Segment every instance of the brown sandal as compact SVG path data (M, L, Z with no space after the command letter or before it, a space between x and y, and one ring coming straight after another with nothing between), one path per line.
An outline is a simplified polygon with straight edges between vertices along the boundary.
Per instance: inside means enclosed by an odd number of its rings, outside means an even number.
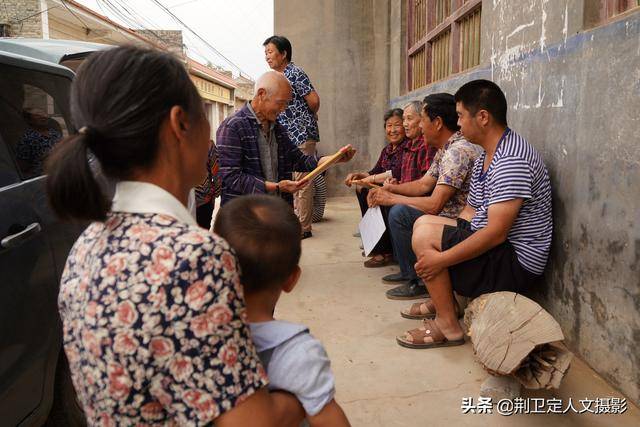
M421 349L443 347L463 345L465 343L464 334L462 338L455 340L448 340L444 335L436 324L434 320L425 319L422 327L410 330L405 333L405 335L396 337L397 343L404 347L415 349ZM431 338L431 341L426 341L426 338Z
M393 263L393 254L385 254L383 255L376 255L370 258L364 262L364 267L369 268L374 268L387 266Z
M415 320L428 319L435 319L436 315L434 305L430 298L424 301L412 304L408 309L403 309L400 313L403 318ZM463 313L456 299L454 307L458 316L458 318L462 317Z

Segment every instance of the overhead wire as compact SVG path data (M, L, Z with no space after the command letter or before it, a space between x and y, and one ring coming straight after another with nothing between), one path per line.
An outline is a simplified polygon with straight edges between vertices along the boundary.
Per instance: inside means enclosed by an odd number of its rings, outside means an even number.
M210 49L219 57L223 59L226 63L240 73L248 74L232 61L229 59L207 41L194 30L189 26L185 23L158 0L150 0L154 3L172 18L179 24L190 32L195 36Z

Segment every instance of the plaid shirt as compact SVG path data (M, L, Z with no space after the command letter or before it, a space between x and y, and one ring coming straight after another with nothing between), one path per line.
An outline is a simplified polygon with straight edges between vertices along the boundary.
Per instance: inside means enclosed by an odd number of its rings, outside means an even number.
M368 173L371 175L383 173L389 170L392 170L392 177L401 180L402 161L405 148L409 141L410 140L405 139L394 149L389 142L382 150L375 166Z
M417 138L408 142L405 146L405 151L402 159L400 183L410 182L420 179L428 170L437 151L435 147L430 146L425 143L422 135Z
M241 110L224 120L220 125L216 133L220 170L222 181L222 192L221 205L238 196L256 193L266 193L265 186L265 180L260 161L258 138L261 124L245 104ZM278 180L291 180L294 171L303 172L312 171L317 165L317 159L313 156L304 155L290 140L284 127L276 122L274 129L278 146ZM283 193L281 197L291 204L293 199L291 194Z

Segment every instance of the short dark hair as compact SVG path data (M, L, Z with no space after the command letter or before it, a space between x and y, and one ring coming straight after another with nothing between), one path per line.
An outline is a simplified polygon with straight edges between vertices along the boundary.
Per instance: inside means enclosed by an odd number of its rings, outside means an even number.
M471 81L459 88L455 95L455 101L463 104L464 108L468 110L471 114L475 114L481 110L487 110L499 125L507 126L507 103L506 98L503 92L497 84L488 80L480 79Z
M386 125L387 120L388 120L393 117L399 117L402 121L404 112L402 109L398 108L394 108L389 110L385 112L384 117L384 124Z
M460 129L457 123L456 102L455 104L454 96L448 93L434 93L436 94L431 94L425 97L423 101L423 111L432 121L439 117L441 118L446 128L453 132L457 131Z
M241 281L246 292L258 292L276 286L281 286L293 272L298 265L301 253L301 225L291 206L279 197L267 195L246 195L231 200L219 210L214 223L214 232L225 239L233 249L238 257L241 269Z
M287 53L286 57L287 61L292 62L292 47L290 41L284 36L275 35L268 38L264 41L263 46L265 46L271 43L276 47L278 51L282 54L285 52Z
M135 171L151 166L157 158L160 128L173 106L181 106L188 113L200 113L203 107L201 99L184 66L177 58L168 53L141 47L125 46L95 52L88 57L79 68L71 87L70 106L73 121L80 133L68 137L55 146L46 163L48 197L54 211L63 219L93 220L104 221L112 203L105 195L93 172L94 159L99 160L99 169L109 178L116 180L129 179Z

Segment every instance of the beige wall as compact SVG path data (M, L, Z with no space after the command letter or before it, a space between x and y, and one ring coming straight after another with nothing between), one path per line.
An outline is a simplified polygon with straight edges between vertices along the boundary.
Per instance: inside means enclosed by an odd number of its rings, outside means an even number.
M319 114L320 140L318 149L321 154L333 153L342 146L351 142L359 152L351 165L339 165L328 172L327 178L330 195L352 193L341 182L350 169L368 170L373 166L384 144L383 115L389 100L389 54L388 49L390 0L356 0L344 1L336 0L316 1L274 0L275 33L286 36L292 43L293 61L307 72L321 99L321 106ZM293 17L313 17L313 19L297 19Z
M509 124L539 150L548 168L553 188L554 239L544 285L537 289L536 298L560 323L570 348L636 403L640 403L640 292L640 235L638 183L640 179L640 152L637 135L640 106L638 75L630 70L640 70L638 47L640 36L640 8L595 26L586 8L600 5L600 0L536 0L482 1L481 65L407 94L404 90L405 20L400 9L405 0L303 1L275 0L276 31L292 39L295 61L305 69L318 89L322 102L320 116L321 148L334 148L345 142L352 142L360 151L356 166L370 166L382 147L382 112L389 106L401 106L434 92L455 92L463 83L476 78L493 79L504 89L509 107ZM345 171L344 167L330 177L330 195L344 191L336 178Z

